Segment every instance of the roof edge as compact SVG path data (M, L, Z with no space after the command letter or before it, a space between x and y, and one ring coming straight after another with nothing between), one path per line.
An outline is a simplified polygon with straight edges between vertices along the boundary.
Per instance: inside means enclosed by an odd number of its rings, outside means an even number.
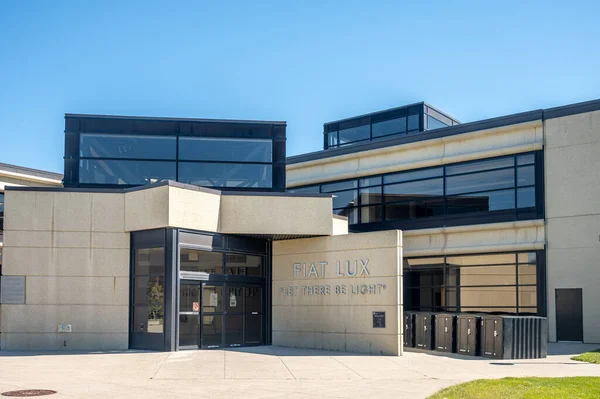
M65 113L65 119L70 118L101 119L139 120L157 121L186 122L222 123L266 124L287 125L287 121L248 120L224 119L193 118L175 117L161 117L139 116L114 115L94 114L87 114Z

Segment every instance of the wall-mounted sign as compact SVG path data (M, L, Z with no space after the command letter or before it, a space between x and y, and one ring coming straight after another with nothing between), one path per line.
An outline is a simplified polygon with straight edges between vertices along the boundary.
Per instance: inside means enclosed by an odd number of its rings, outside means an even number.
M199 302L193 302L193 303L192 307L194 312L196 312L200 311L200 306Z
M72 325L60 324L62 325L58 325L58 332L61 333L71 333L72 331Z
M374 312L372 313L373 317L373 328L385 328L386 326L385 312Z
M234 308L232 307L237 307L237 299L235 295L231 294L229 300L229 307Z
M368 268L369 259L359 259L357 260L337 261L335 268L335 277L341 277L368 276L370 275ZM299 277L304 278L325 278L325 271L329 264L325 261L318 261L320 262L304 263L293 263L293 275L295 279Z

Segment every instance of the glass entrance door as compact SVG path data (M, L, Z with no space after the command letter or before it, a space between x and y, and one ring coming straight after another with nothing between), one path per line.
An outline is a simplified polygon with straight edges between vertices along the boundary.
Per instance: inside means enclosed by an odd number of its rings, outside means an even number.
M201 303L201 298L200 294L201 286L199 282L182 282L180 284L179 328L179 348L198 348L200 340L200 325Z
M255 345L261 345L263 341L263 287L259 285L254 285L235 283L211 283L195 281L180 281L179 331L179 349L188 349L201 347L206 349Z

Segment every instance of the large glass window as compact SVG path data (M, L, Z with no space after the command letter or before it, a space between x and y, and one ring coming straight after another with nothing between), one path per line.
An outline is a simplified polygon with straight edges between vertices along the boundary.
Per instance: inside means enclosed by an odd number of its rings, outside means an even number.
M231 275L254 276L262 277L264 272L263 265L263 257L243 254L227 254L226 259L226 273Z
M185 183L202 186L217 187L256 188L268 188L272 187L272 166L269 164L250 164L226 163L187 162L179 162L179 176L178 181Z
M151 248L137 249L135 252L135 257L133 283L133 331L137 333L162 334L164 331L164 294L165 290L164 277L165 263L164 248L160 247L158 248Z
M409 258L404 260L405 308L409 310L427 311L489 312L536 314L538 303L537 259L536 252L461 255L433 258Z
M118 160L80 159L79 178L79 182L87 184L124 185L139 185L150 184L165 180L176 180L176 162L146 161Z
M333 195L333 209L336 214L348 216L350 224L358 224L421 219L435 217L439 218L439 226L455 223L461 218L455 215L467 215L477 217L493 212L498 212L493 220L503 217L506 221L532 218L539 214L536 209L536 168L534 152L477 161L453 164L437 167L391 173L383 175L367 176L356 179L330 182L319 185L294 188L289 191L296 192L313 192L329 193Z
M179 160L221 161L250 162L268 163L272 163L272 141L268 140L223 138L179 137Z
M362 125L364 126L359 126L346 129L339 130L339 144L341 145L350 143L358 141L366 140L370 139L370 125Z
M223 274L223 253L183 248L180 249L180 270L188 272L202 272L212 274Z
M402 117L400 118L380 122L372 123L372 134L373 138L390 135L402 133L406 133L406 117Z
M176 156L176 138L167 136L121 135L95 134L86 134L80 134L80 157L101 158L138 159L149 159L174 160Z

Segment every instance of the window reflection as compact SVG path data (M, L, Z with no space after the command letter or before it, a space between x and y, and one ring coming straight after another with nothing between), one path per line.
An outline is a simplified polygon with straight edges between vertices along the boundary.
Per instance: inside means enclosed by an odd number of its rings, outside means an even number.
M256 162L270 163L272 160L272 140L255 139L217 138L183 137L179 137L179 160L221 161Z
M262 188L270 188L272 185L272 165L253 164L217 163L195 162L179 162L179 181L185 183L201 186L210 187Z
M404 260L404 271L403 269L405 291L404 300L406 308L412 310L437 310L472 312L494 312L536 314L537 310L536 252L513 253L464 255L430 258L408 258Z
M79 183L92 184L121 185L142 185L155 183L164 180L176 180L176 162L146 161L114 160L102 160L80 159L79 179Z
M176 156L176 138L167 136L131 135L80 134L80 157L103 158L152 159L174 160Z

